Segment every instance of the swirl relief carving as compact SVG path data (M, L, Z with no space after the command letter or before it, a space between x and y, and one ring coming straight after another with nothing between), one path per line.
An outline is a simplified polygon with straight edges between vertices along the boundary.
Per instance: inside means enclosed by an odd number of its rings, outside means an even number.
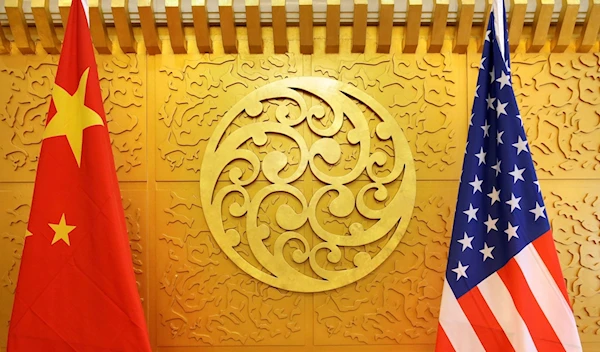
M459 179L467 129L466 100L461 98L466 87L459 85L462 60L459 55L445 54L387 55L362 54L314 56L312 60L313 75L333 77L368 93L384 105L402 129L411 148L418 180L415 208L408 229L400 244L378 269L358 282L339 289L314 295L315 312L314 317L315 344L320 345L402 345L408 347L435 343L439 305L457 190L457 181L432 181L437 180ZM390 147L374 138L373 148L386 152ZM350 151L342 149L342 158L346 163L354 157ZM337 232L346 232L349 224L337 224ZM327 222L333 222L331 216L324 214Z
M402 242L379 268L360 281L339 289L315 294L314 299L315 312L314 321L315 341L317 345L402 345L408 349L425 344L435 344L438 316L449 242L454 213L455 199L458 188L455 182L439 181L419 181L417 197L412 218Z
M298 292L317 292L340 287L360 279L379 266L397 246L406 230L414 202L416 181L412 155L401 129L385 109L360 90L331 79L303 77L276 81L253 91L229 109L214 131L208 143L202 164L200 182L202 204L205 218L214 219L207 224L216 241L231 260L253 277L272 286ZM237 229L225 229L222 212L232 217L245 219L245 239ZM270 136L285 137L293 147L262 153L263 147L280 142ZM345 231L336 231L319 217L324 212L330 215L334 222L349 224ZM276 205L275 217L259 215L264 204ZM387 144L385 152L371 148L373 137ZM293 183L302 179L311 183L312 193L309 198L303 185ZM342 159L342 147L355 157L349 163ZM266 179L266 184L259 182L260 188L253 187L260 174ZM242 197L225 206L227 199L233 195ZM354 183L360 176L367 177L370 182ZM217 184L223 173L228 174L228 180ZM243 170L233 162L249 164ZM244 147L251 144L258 152ZM270 107L274 114L264 114ZM349 266L342 257L353 263ZM318 103L311 106L311 99ZM243 258L249 252L251 258ZM288 157L286 150L292 151Z
M159 181L177 180L194 181L198 179L206 145L216 126L216 122L222 118L234 102L244 97L247 93L272 81L302 74L302 60L297 54L289 53L284 55L204 55L199 59L192 60L181 56L163 56L158 68L157 83L158 88L157 101L158 116L156 144L158 154L156 176Z
M157 300L158 322L158 346L207 345L304 345L307 307L304 296L272 287L247 275L230 260L213 239L203 214L198 183L206 146L218 123L232 106L251 91L273 81L302 74L302 59L296 54L289 53L285 55L204 55L195 59L179 55L163 55L157 67L156 178L161 186L157 193L156 209L157 213L157 279L159 283ZM291 157L287 169L293 168L298 151L286 138L274 138L261 149L261 153L280 151ZM245 226L238 218L230 216L223 219L226 229L235 228L242 234ZM260 208L260 217L272 211L276 206L269 203ZM274 116L277 105L267 107L267 113ZM238 167L245 172L250 172L246 163L239 163ZM225 181L229 175L227 170L220 178ZM252 144L249 149L259 152ZM233 196L225 202L235 201ZM166 181L187 181L174 183Z
M375 98L387 109L402 128L409 143L414 159L418 179L435 179L446 180L452 178L459 178L462 166L463 150L467 129L466 101L464 97L466 86L460 84L460 68L464 61L463 56L447 53L440 54L395 54L391 55L369 54L333 55L315 56L312 61L313 75L329 77L343 81L364 91Z
M306 310L305 297L299 294L278 289L250 277L229 260L211 235L203 215L198 183L165 183L157 192L157 203L164 207L157 211L156 231L157 235L158 300L157 335L159 346L184 346L213 345L218 346L241 345L301 345L305 343ZM224 226L229 229L237 228L243 234L243 225L233 217L227 217ZM272 212L270 203L263 206L266 212Z

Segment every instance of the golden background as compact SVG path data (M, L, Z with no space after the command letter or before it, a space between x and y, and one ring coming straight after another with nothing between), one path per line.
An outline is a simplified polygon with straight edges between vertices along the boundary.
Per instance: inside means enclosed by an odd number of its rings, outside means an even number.
M138 54L123 54L115 43L112 55L97 55L101 85L129 230L134 267L153 345L156 351L190 351L204 345L203 351L397 351L400 345L410 351L433 351L441 293L471 105L480 56L473 38L467 54L451 54L453 29L449 27L441 54L427 54L427 28L423 28L417 54L401 54L403 28L393 28L391 54L375 54L376 28L368 28L366 54L351 54L351 28L341 27L340 54L325 54L325 28L315 27L315 55L299 55L298 28L288 28L289 54L273 54L272 28L262 28L266 54L249 55L245 28L237 28L240 55L224 55L219 28L211 28L214 54L198 54L191 29L186 28L189 54L172 55L164 27L161 31L163 55L147 56L142 41L138 41ZM256 88L279 79L297 76L318 76L339 79L364 91L385 107L401 126L412 150L417 178L417 193L412 218L400 245L378 269L359 281L335 290L312 294L288 292L268 286L246 274L228 259L211 237L200 204L199 173L206 145L217 123L233 104ZM525 54L526 34L512 60L513 81L542 189L585 351L600 351L600 54L550 53L550 41L539 54ZM0 55L0 350L4 350L40 144L59 56L42 54L22 56L14 47L12 55ZM290 152L284 143L273 142L266 149ZM335 223L333 227L345 232L348 223ZM310 183L299 187L312 193ZM347 154L340 163L353 162Z

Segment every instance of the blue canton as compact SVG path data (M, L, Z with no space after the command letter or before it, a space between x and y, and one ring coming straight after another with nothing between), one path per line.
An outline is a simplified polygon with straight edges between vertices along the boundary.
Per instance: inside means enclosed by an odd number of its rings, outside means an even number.
M492 14L488 25L469 126L468 138L450 247L446 278L456 297L460 297L503 266L526 246L550 229L541 193L512 85L508 41L508 32L504 32L504 57L497 41Z

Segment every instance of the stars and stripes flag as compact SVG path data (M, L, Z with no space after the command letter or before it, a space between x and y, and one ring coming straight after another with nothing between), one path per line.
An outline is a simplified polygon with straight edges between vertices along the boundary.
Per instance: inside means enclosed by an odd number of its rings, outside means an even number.
M582 351L575 321L566 290L542 196L512 86L504 6L501 0L494 0L485 40L469 127L468 138L443 291L436 347L436 351Z

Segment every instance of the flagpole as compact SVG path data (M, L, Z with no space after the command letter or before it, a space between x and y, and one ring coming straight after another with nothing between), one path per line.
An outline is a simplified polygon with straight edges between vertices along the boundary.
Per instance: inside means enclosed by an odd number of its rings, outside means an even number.
M89 4L88 0L81 0L82 6L84 10L86 16L88 27L89 29L90 25L89 10Z
M495 33L497 41L502 57L506 58L505 51L505 43L504 12L505 9L504 4L504 0L493 0L492 9L493 14L494 12L494 25ZM488 16L490 14L485 14Z

